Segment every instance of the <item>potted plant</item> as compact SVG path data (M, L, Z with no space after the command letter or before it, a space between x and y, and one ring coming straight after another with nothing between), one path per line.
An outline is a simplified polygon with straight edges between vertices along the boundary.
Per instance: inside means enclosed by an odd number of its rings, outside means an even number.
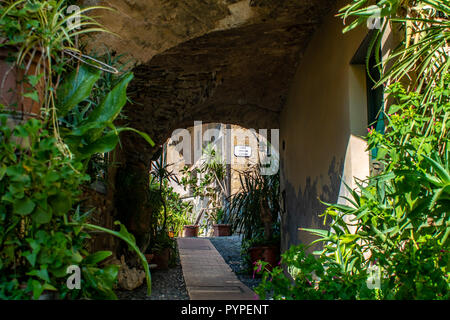
M279 244L279 238L277 230L279 211L280 211L279 200L279 174L271 175L261 175L260 166L256 165L245 171L240 173L241 191L231 197L230 214L230 219L233 230L239 230L243 235L243 244L247 244L247 252L250 257L250 262L254 265L259 259L268 263L267 269L270 269L278 264L280 251Z
M0 23L2 27L0 31L0 105L6 106L2 112L8 114L13 123L31 118L41 118L41 106L45 120L49 117L56 121L55 106L55 92L58 84L52 78L58 78L63 67L69 61L71 53L80 51L74 44L78 43L75 39L81 34L102 31L106 31L91 17L86 16L86 12L97 9L107 9L99 6L87 7L77 13L67 14L67 4L64 0L57 3L49 1L3 1L0 10ZM68 22L75 18L79 19L78 27ZM82 32L78 28L82 26Z
M162 231L158 233L153 246L152 251L153 257L152 255L151 263L156 264L156 269L165 270L169 268L169 263L171 258L175 252L175 239L170 238L167 232Z
M279 233L275 233L268 241L264 236L258 236L251 240L246 244L247 248L247 252L249 260L251 266L255 266L258 261L263 261L267 263L266 269L270 271L277 266L280 260L280 248L279 244L280 242Z
M231 225L225 224L224 207L227 207L227 200L229 193L227 186L225 182L226 176L226 168L220 155L216 151L213 144L209 144L203 151L201 165L192 167L185 166L182 172L183 176L181 183L185 189L189 188L193 192L193 196L208 199L207 205L202 210L198 216L194 224L185 226L185 234L192 236L198 232L198 224L205 213L208 226L212 226L215 235L231 235Z
M214 232L214 236L218 237L225 236L231 236L231 224L225 223L224 210L223 208L219 208L216 212L215 221L218 223L213 224Z
M197 225L184 225L183 230L183 236L186 237L197 237L198 235L199 230L199 226Z
M9 61L16 53L17 49L13 47L0 48L0 74L2 75L0 81L0 103L5 106L2 112L8 114L12 120L20 121L28 119L32 117L40 118L41 103L43 99L43 94L44 90L42 78L37 76L40 75L39 58L35 57L29 61L29 68L20 68L15 61Z

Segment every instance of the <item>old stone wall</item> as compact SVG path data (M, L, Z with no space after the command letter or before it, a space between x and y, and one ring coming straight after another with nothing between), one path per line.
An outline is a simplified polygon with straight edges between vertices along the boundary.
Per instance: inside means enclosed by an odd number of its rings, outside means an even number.
M123 123L148 133L158 146L152 148L137 135L129 133L121 135L120 162L115 178L115 203L118 215L137 236L141 245L145 247L149 213L145 205L147 199L144 191L148 185L148 170L153 154L175 129L191 126L194 121L230 123L249 128L281 128L290 136L288 145L298 144L300 149L316 143L310 142L321 122L309 122L310 131L296 127L292 123L297 116L308 126L309 116L315 119L315 115L306 111L312 109L320 113L319 105L309 104L315 98L310 85L320 86L319 81L326 76L326 68L320 65L319 57L324 60L326 67L340 63L342 34L336 25L321 25L322 21L336 1L330 0L150 0L146 1L118 0L89 1L83 3L105 5L116 10L102 12L101 24L120 37L107 34L101 34L91 39L89 50L101 51L104 45L117 54L127 53L137 63L133 69L135 78L128 88L132 102L125 107L126 118ZM304 184L307 177L298 179L299 173L293 173L294 165L303 164L306 159L298 159L299 155L294 152L288 155L289 161L287 174L293 174L286 185L293 187L289 190L290 204L298 201L305 207L304 214L311 214L314 193L304 200L297 196L299 184ZM303 80L296 80L296 87L304 87L301 97L296 97L280 122L280 115L285 107L289 89L296 73ZM333 31L327 36L325 42L333 35L339 40L331 39L331 45L314 45L311 50L309 43L317 28L320 32L331 27ZM335 157L335 162L326 155L314 159L336 173L341 165L341 154L332 152ZM320 95L322 108L331 108L333 95ZM302 62L306 48L309 52L307 62ZM338 142L332 148L343 149L344 145ZM312 180L320 173L308 173ZM300 103L302 112L293 111ZM314 59L316 49L323 51ZM292 213L292 219L296 218L296 208ZM315 42L321 41L316 32ZM330 129L339 130L332 123ZM313 73L316 66L319 70L318 74ZM337 78L337 87L342 86ZM346 132L343 125L341 133ZM326 139L319 134L319 139ZM337 69L330 74L338 73ZM298 69L300 62L303 67Z

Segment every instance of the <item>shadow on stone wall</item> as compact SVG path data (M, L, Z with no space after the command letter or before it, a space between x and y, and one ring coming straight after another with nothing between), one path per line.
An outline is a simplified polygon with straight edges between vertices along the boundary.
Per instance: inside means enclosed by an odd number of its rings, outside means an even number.
M286 211L283 215L282 220L282 238L281 242L282 250L286 250L289 246L303 243L308 244L317 238L304 231L298 231L299 227L310 228L319 228L324 229L328 226L323 226L323 218L318 217L324 212L325 206L320 201L335 203L338 199L340 183L344 164L343 158L337 161L335 156L329 166L327 176L330 182L319 189L318 185L320 181L326 179L322 175L313 179L307 176L305 187L300 188L297 195L295 191L296 188L288 181L285 182ZM318 244L309 249L312 251L320 249L322 245Z
M129 166L119 167L116 177L116 185L115 204L118 211L117 219L123 223L127 227L128 231L134 235L138 247L144 252L148 248L150 241L150 236L152 213L146 205L148 198L148 193L149 175L148 170L144 165L138 166ZM138 263L135 254L129 250L127 244L120 242L118 250L119 256L123 254L132 261L131 264Z

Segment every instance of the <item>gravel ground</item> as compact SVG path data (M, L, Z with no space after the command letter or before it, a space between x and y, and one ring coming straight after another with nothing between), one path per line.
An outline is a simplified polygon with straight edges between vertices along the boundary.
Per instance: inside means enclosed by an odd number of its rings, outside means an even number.
M253 274L249 273L245 270L246 266L241 255L241 236L237 235L226 237L214 237L208 238L218 251L233 271L237 276L239 280L252 290L260 284L261 278L257 277L253 278Z
M152 293L150 297L145 296L147 288L145 284L138 288L132 291L118 290L116 293L120 300L189 300L189 297L187 293L180 263L178 258L176 266L167 270L151 270L152 282Z
M152 280L152 295L149 297L146 296L146 284L132 291L118 290L115 292L120 300L189 300L185 285L182 269L178 257L176 266L167 270L151 270ZM241 237L237 235L228 237L214 237L208 238L218 251L236 275L240 281L253 290L260 283L261 279L257 277L253 278L253 274L249 273L245 270L246 267L241 255Z

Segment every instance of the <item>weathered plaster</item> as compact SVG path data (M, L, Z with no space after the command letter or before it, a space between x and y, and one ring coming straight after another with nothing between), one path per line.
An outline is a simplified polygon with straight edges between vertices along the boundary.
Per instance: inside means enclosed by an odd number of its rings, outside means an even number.
M284 249L294 244L311 242L312 238L307 232L298 231L298 227L313 228L325 228L319 215L323 213L324 207L319 200L333 202L337 201L340 187L340 178L342 177L347 149L352 128L352 118L350 89L352 85L350 79L351 67L350 62L368 30L361 28L344 35L342 33L342 21L333 14L329 15L315 33L304 53L291 87L286 105L281 114L280 122L281 134L280 139L285 148L281 153L282 161L282 188L285 192L285 204L286 210L282 218L284 229L282 243ZM353 102L354 109L359 106ZM336 8L345 3L341 2ZM363 104L359 108L366 108Z

